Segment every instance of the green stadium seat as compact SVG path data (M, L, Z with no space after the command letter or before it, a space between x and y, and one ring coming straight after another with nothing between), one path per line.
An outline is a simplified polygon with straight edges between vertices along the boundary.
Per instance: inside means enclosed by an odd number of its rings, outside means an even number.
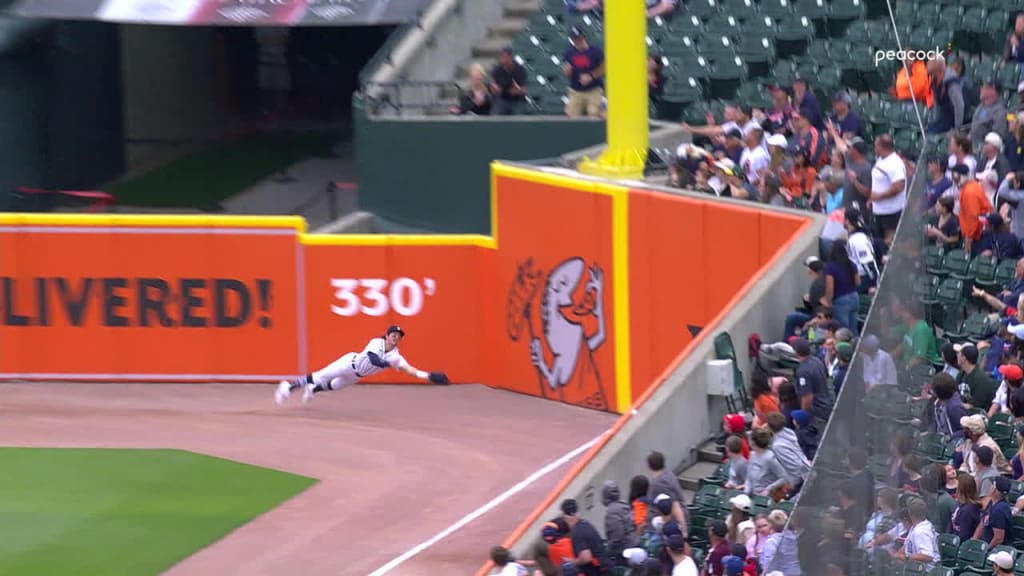
M955 534L944 533L938 535L938 542L940 553L942 566L950 568L955 568L957 564L958 551L960 544L960 538Z
M719 5L717 0L692 0L686 3L686 12L703 20L711 17L719 12Z
M814 38L815 30L813 23L807 16L798 14L793 14L782 18L778 18L776 22L777 28L776 37L779 41L794 42L800 42L801 49Z
M952 342L955 343L970 342L975 343L981 339L988 330L990 325L987 316L982 313L973 313L964 322L960 330L953 332L948 332L944 335Z
M812 20L824 20L829 15L829 3L825 0L797 0L792 3L794 7L793 12L807 17Z
M698 38L697 42L700 54L713 64L721 60L729 60L734 59L737 55L737 51L732 39L730 36L720 35L708 33Z
M994 285L995 279L996 269L998 265L998 259L994 256L978 256L973 259L969 267L968 274L973 280L974 283L980 287L986 287Z
M986 23L986 12L982 7L973 6L965 8L960 24L959 28L965 29L969 31L975 32L984 30Z
M720 12L725 15L732 15L738 20L745 21L758 15L758 4L753 0L722 0L720 8Z
M833 43L826 39L814 39L808 46L806 56L819 64L830 62L832 61L832 57L831 52Z
M663 99L671 103L684 104L689 104L701 100L704 96L702 87L700 81L696 78L680 74L673 75L666 85L663 94Z
M844 35L845 30L855 21L862 19L866 12L866 4L861 0L833 0L830 6L830 10L827 21L827 27L829 36L833 38L838 38Z
M663 42L660 47L663 55L670 57L696 57L698 50L695 40L702 33L698 31L692 36L677 36L672 38L668 41Z
M1018 554L1014 567L1014 576L1024 576L1024 554Z
M948 277L941 281L936 293L936 297L939 305L949 309L964 306L962 301L964 290L964 281L957 278Z
M861 21L856 21L847 29L843 40L851 45L867 45L870 41L869 29L865 23Z
M796 70L791 62L782 60L777 62L772 71L772 77L774 81L784 86L790 86L796 77Z
M830 93L835 92L842 87L842 70L833 66L831 67L825 66L819 68L817 79L818 86L819 85Z
M741 32L738 20L733 16L726 14L720 14L708 20L705 26L705 31L710 34L725 35L732 37L738 37Z
M904 22L909 22L917 20L918 10L918 4L913 1L906 1L895 3L893 7L893 14L894 18L897 23Z
M683 77L692 77L700 80L704 80L708 78L710 73L710 63L702 56L698 56L692 60L686 61L681 61L678 69Z
M743 35L754 35L758 37L776 38L777 30L775 19L769 16L761 15L759 17L748 20L742 25L741 29Z
M566 103L565 98L552 93L553 94L546 94L538 99L535 96L535 102L537 106L537 113L542 115L557 116L561 116L565 114L565 107Z
M737 53L747 62L748 74L752 77L769 76L771 69L776 57L776 47L772 39L765 37L758 37L754 35L742 35L736 43ZM764 97L770 99L768 95L764 93Z
M1000 68L998 72L998 77L1003 90L1011 90L1016 93L1016 86L1024 77L1022 77L1022 70L1019 64L1010 62Z
M915 299L919 302L926 304L934 304L939 284L939 277L931 275L921 275L916 277L913 287L913 292Z
M915 7L915 13L914 20L921 25L933 25L937 23L939 19L939 15L942 9L941 5L929 2L917 2L913 4Z
M1002 259L997 266L995 274L995 280L997 291L1009 288L1010 284L1015 280L1016 272L1016 261L1012 259Z
M1004 31L1008 33L1012 28L1013 24L1012 15L1024 7L1018 6L1014 11L998 8L987 10L985 27L982 31L990 31L994 36L998 36L1001 41L1006 40L997 33L1000 31Z
M702 126L707 124L706 119L706 113L711 110L704 99L693 103L684 109L682 117L682 121L693 126Z
M704 31L704 25L702 20L696 16L691 16L687 17L681 17L675 18L669 27L669 38L674 38L684 36L694 36Z
M739 87L747 77L745 64L742 59L737 56L732 59L722 59L714 63L711 67L708 74L710 92L709 97L717 99L734 100Z
M970 257L969 253L961 249L955 249L946 252L943 258L942 272L945 276L949 276L961 280L965 280L969 279Z
M762 0L759 4L759 11L762 15L770 17L774 19L787 16L793 13L794 9L789 0Z
M903 565L901 573L902 576L927 576L928 573L928 569L926 565L916 561L911 560L907 560Z
M953 30L959 28L959 24L963 16L964 9L958 5L954 4L944 6L939 14L937 22L937 26Z
M979 540L971 539L961 543L957 556L957 561L956 568L961 571L966 571L972 569L984 569L987 564L987 554L988 546L986 542Z
M814 61L805 59L797 62L796 65L796 73L798 77L814 80L817 76L819 68L818 64Z

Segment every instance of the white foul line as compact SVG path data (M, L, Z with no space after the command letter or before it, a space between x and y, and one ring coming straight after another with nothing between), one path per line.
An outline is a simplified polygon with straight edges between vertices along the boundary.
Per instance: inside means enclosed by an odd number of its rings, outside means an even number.
M375 571L369 576L384 576L396 568L495 508L513 496L525 489L538 480L592 447L608 432L605 432L538 470L522 481L484 505L463 517L428 540L412 548Z

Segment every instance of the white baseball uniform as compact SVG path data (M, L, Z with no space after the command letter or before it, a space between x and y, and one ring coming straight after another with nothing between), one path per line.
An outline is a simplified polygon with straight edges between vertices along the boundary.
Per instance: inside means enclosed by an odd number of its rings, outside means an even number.
M327 366L312 375L314 383L322 387L337 390L354 384L361 379L381 372L385 369L374 365L370 361L367 353L371 352L376 354L393 368L400 369L409 365L396 346L385 353L385 337L378 337L370 340L360 353L350 352L345 354Z

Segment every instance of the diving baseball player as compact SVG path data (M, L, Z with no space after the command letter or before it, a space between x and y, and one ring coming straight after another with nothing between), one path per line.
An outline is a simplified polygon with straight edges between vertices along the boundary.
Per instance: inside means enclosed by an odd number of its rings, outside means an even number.
M318 392L338 390L356 383L362 378L370 376L389 368L393 368L423 380L436 384L448 384L448 377L442 372L426 372L412 367L400 353L397 346L405 334L399 326L393 325L388 328L384 337L372 338L361 352L348 352L321 370L291 381L282 381L276 389L275 399L278 404L283 404L294 390L303 387L303 402L307 402Z

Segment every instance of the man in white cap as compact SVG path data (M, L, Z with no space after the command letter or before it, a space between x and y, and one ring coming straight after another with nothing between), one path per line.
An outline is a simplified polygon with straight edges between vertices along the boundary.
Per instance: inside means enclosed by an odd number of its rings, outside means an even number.
M995 193L1000 183L1010 171L1009 162L1003 152L1004 141L998 132L988 132L984 139L981 150L982 156L976 177L981 182L986 194L994 207L996 204Z
M996 576L1012 576L1014 573L1014 558L1010 553L1004 550L1002 550L988 556L987 560L993 564L993 574Z
M631 576L660 576L661 572L661 566L657 559L649 557L644 548L629 548L622 553Z

